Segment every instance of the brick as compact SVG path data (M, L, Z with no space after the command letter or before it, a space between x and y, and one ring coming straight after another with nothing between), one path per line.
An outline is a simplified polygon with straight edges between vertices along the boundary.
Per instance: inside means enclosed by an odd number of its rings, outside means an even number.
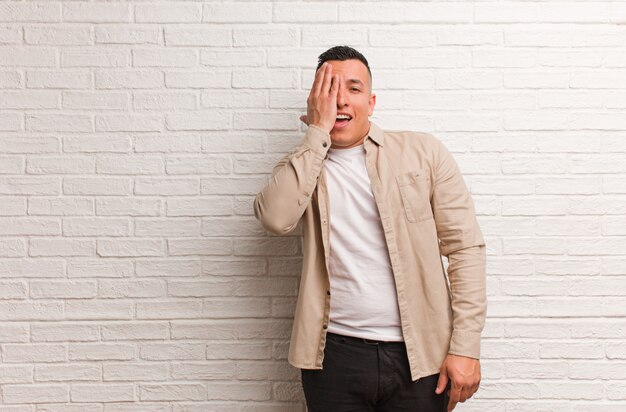
M48 26L36 27L29 27L27 26L24 28L25 32L25 40L26 44L43 45L61 45L74 46L92 44L93 42L92 35L89 27L86 26L82 27L78 26L52 27Z
M106 110L111 109L116 109L123 110L128 109L128 97L126 93L106 92L98 92L94 93L90 92L64 92L62 97L63 101L63 107L69 109L90 109L95 110L102 109Z
M42 256L93 256L93 241L62 240L45 239L30 239L29 244L29 255L37 257Z
M219 89L229 88L231 84L231 79L232 75L230 70L218 69L215 70L209 69L204 72L187 72L167 71L165 74L165 83L168 88L176 88L191 89L202 88ZM233 90L227 89L227 93Z
M60 234L60 228L59 223L56 219L40 218L7 218L2 220L2 225L0 225L0 235L56 235Z
M208 317L212 319L231 318L239 318L266 317L270 316L270 303L268 298L255 298L247 297L245 298L212 298L203 302L203 313Z
M233 378L236 373L236 366L234 362L212 361L204 362L177 362L172 365L172 376L176 379L193 379L212 380ZM210 381L210 385L214 384Z
M273 10L272 21L277 22L304 23L327 23L337 21L338 15L338 5L331 3L311 2L303 3L281 2L275 2L273 5Z
M99 256L121 257L144 256L161 256L163 252L163 241L155 239L154 240L146 239L98 239L97 244L97 252Z
M219 361L220 360L258 359L271 359L271 347L269 342L255 341L257 342L242 342L234 341L227 344L219 343L207 343L207 352L206 350L207 359Z
M21 114L8 113L5 114L0 114L0 131L12 131L16 132L21 130L23 122Z
M0 70L0 88L5 89L16 89L24 87L24 81L21 72L14 70Z
M204 359L205 355L205 346L200 343L146 343L141 345L141 358L148 360L185 360Z
M133 266L131 262L117 261L108 259L105 261L100 259L98 260L84 260L73 262L69 262L67 268L68 277L84 277L88 278L97 277L110 277L114 278L123 277L129 277L133 272Z
M0 323L0 339L3 343L18 342L29 342L29 332L28 328L29 324L27 323L9 322ZM1 373L0 376L4 376Z
M485 3L474 5L474 23L511 23L536 22L539 17L539 5L532 3L516 3L504 5Z
M166 322L124 322L122 323L108 324L102 325L101 329L102 333L102 339L114 341L115 340L164 340L169 338L169 324Z
M299 31L293 28L264 28L262 29L235 29L233 32L233 45L236 47L248 47L261 46L265 47L270 46L297 46L299 42ZM304 41L304 34L303 37L303 45L306 45Z
M111 136L110 133L106 139L99 137L67 137L63 138L64 152L73 153L81 152L85 153L120 152L124 153L130 151L131 143L127 136Z
M539 4L538 22L563 23L605 23L608 19L608 7L600 7L590 4L568 2L570 3L550 4Z
M206 255L230 255L232 252L232 241L229 239L221 239L214 238L210 239L168 239L168 252L170 256Z
M157 157L137 156L102 156L97 158L96 171L99 174L129 174L133 175L150 174L161 174L164 170L163 160Z
M209 399L214 400L248 401L257 401L270 400L272 387L271 382L214 382L209 385L208 394ZM299 385L297 389L301 389Z
M161 31L159 27L150 25L133 24L131 25L108 25L104 24L95 26L94 30L95 34L95 44L158 44L161 37ZM100 53L105 50L99 50Z
M111 198L107 199L96 199L96 214L100 216L159 216L162 202L158 199L128 198Z
M160 71L140 69L136 70L103 70L95 72L95 89L145 89L162 87L164 83L164 76Z
M232 123L230 113L226 112L204 111L205 110L176 114L170 114L166 115L166 129L171 130L226 130L230 128Z
M256 69L254 70L247 69L243 70L237 70L233 71L233 88L258 88L281 89L289 89L296 88L298 79L297 72L293 70L278 70L274 69L268 70Z
M17 47L3 47L0 51L0 67L5 66L43 67L55 67L56 63L56 53L54 49L41 47L32 47L26 48L15 46Z
M27 296L27 286L25 282L11 281L0 281L0 299L25 299Z
M61 362L66 360L66 346L61 344L5 344L3 348L3 361L8 363L49 362Z
M13 27L5 26L0 28L0 44L17 44L21 43L22 37L22 27Z
M206 386L199 384L186 384L152 385L146 385L139 385L140 396L139 394L140 400L163 401L190 400L202 400L206 399Z
M26 256L26 243L19 239L0 239L0 257L22 257ZM0 296L2 295L0 291Z
M255 50L201 50L200 60L201 64L206 66L229 67L259 67L264 65L265 59L265 55L263 51Z
M270 3L264 2L260 3L243 4L239 3L208 3L204 4L203 17L203 22L211 22L226 23L235 22L239 23L268 22L272 20L272 9Z
M110 402L135 401L135 387L131 384L102 384L94 385L74 384L71 389L71 398L73 402Z
M197 318L202 316L201 301L166 301L164 302L137 302L136 307L137 319L176 319Z
M131 190L130 180L123 178L104 177L92 178L77 177L75 178L65 178L63 182L63 193L71 195L129 195Z
M28 115L25 116L25 127L27 131L34 132L91 132L95 129L91 115L66 114L50 114Z
M104 218L68 218L63 220L63 235L72 237L95 236L130 236L130 222L126 219Z
M35 381L40 382L71 381L99 381L102 375L101 365L89 364L79 364L73 363L66 365L36 365L34 370L35 374Z
M167 200L167 216L221 216L225 215L227 216L232 214L232 200L228 197L224 197L212 196L214 197L200 198L175 198Z
M0 7L0 21L15 22L61 22L61 4L57 3L35 2L26 3L15 1L5 1Z
M69 156L57 157L39 157L31 156L27 158L26 167L26 172L29 174L89 174L94 172L95 168L95 162L93 158Z
M158 2L160 3L142 4L135 5L135 21L139 23L199 23L202 18L202 4L182 4L174 2Z
M454 23L467 22L471 21L472 11L471 5L448 3L439 4L419 3L400 3L395 7L391 8L378 4L359 5L357 8L354 3L343 3L339 5L339 21L354 22L382 23L397 22L443 23Z
M198 276L201 272L201 266L200 261L187 258L181 260L169 259L171 260L157 260L153 259L145 261L137 261L136 266L136 270L137 276L148 277L170 277L174 276L178 277L183 276L183 277Z
M29 385L4 385L2 391L4 402L8 404L16 404L29 403L33 404L47 402L69 402L69 385L47 385L43 384L35 385L31 384Z
M58 108L59 93L55 91L33 90L26 90L22 91L9 91L0 93L2 100L0 100L0 108L9 109L54 109Z
M162 117L158 115L153 115L134 114L130 115L108 115L96 116L95 121L95 125L96 131L111 132L118 132L122 131L131 132L141 132L158 131L162 129Z
M106 68L121 68L130 66L130 53L122 50L114 50L82 48L81 50L70 50L61 52L61 67L83 67Z
M488 71L469 70L457 71L453 70L443 71L437 72L435 80L437 90L447 90L451 89L456 90L479 89L497 89L501 87L502 83L502 74ZM434 82L431 81L427 84L422 82L423 86L420 88L424 88Z
M421 28L408 28L390 26L379 28L374 27L369 29L370 40L369 42L371 46L380 47L395 47L399 46L406 47L425 47L434 46L435 42L435 36L432 30ZM319 34L319 31L315 33Z
M470 29L464 26L452 27L447 26L436 30L436 44L439 46L499 46L503 44L502 31L497 28L482 28L479 26L475 26Z
M98 296L104 298L131 298L154 297L165 296L165 286L162 281L154 280L98 280Z
M96 296L96 283L93 281L51 281L46 280L42 281L30 281L30 298L64 298L68 299L79 298L92 298Z
M170 46L198 46L221 47L227 47L232 46L232 30L228 28L205 27L201 26L186 25L182 27L164 27L164 35L165 45Z
M192 195L199 193L199 183L198 179L192 178L135 178L135 195L152 195L169 196Z
M63 6L62 19L66 22L85 22L102 23L125 22L130 22L131 18L131 9L129 5L124 3L118 4L103 4L83 2L74 2Z
M30 365L0 365L0 383L5 384L31 383L33 379L33 367Z
M70 344L69 349L69 360L84 360L95 361L100 360L104 361L117 360L129 360L135 358L136 350L134 345L126 344L95 344L88 343L84 344Z
M84 341L98 341L100 337L99 327L97 325L78 323L60 323L62 322L46 323L35 323L31 324L31 339L35 342L61 342Z
M159 236L172 237L196 237L201 235L201 221L198 219L177 219L171 218L167 220L159 219L135 219L135 237L155 237Z
M297 115L290 113L243 113L239 112L234 114L233 126L237 130L261 130L267 128L269 124L271 128L275 130L293 130L297 128L300 122Z
M132 51L133 61L133 66L138 67L189 67L196 66L198 61L198 55L196 50L190 49L173 49L168 49L157 50L151 49L135 49Z
M0 259L0 271L3 275L3 278L44 277L55 277L53 278L63 277L64 271L63 261L59 260L46 259L28 260L4 259Z
M213 156L191 157L188 156L184 157L168 157L166 160L166 170L168 174L230 174L232 171L232 162L230 157L218 156Z
M192 93L174 93L170 92L166 93L143 93L135 92L133 98L133 108L141 110L179 110L193 110L197 108L196 99L197 101L196 95Z
M132 315L132 303L121 300L117 301L105 300L95 300L69 300L65 302L65 314L67 319L76 320L87 320L110 319L116 320L123 319L130 319Z
M164 364L138 363L108 363L103 366L103 381L165 381L168 377L168 365Z

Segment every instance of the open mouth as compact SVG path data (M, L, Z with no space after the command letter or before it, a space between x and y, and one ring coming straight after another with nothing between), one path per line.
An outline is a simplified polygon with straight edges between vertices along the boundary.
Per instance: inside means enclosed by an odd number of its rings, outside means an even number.
M352 119L353 118L349 115L344 114L341 114L337 115L334 127L337 128L342 128L347 126Z

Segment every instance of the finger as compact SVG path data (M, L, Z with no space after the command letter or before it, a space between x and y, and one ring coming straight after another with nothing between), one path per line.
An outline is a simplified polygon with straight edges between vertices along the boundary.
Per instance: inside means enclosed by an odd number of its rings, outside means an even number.
M306 115L301 115L299 118L301 121L307 125L309 125L308 120L308 116Z
M335 101L336 101L341 80L339 75L333 75L332 78L332 83L330 91L330 96L334 102Z
M319 95L324 77L324 76L326 69L327 64L328 63L324 62L317 71L312 88L311 89L311 95Z
M440 373L436 389L436 394L441 394L445 388L448 382L448 379L447 372L444 367L440 372Z
M321 90L321 95L326 95L330 93L332 77L332 67L329 63L326 67L325 73Z
M448 404L448 408L447 411L450 412L455 408L458 402L454 401L451 398Z

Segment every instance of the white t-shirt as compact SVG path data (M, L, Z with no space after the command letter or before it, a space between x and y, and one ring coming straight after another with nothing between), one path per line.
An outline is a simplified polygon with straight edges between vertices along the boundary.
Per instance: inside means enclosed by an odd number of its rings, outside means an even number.
M329 262L331 299L328 331L339 334L376 340L395 341L403 341L395 284L383 229L365 165L365 151L363 144L349 149L329 149L328 158L325 162L330 209L330 245Z

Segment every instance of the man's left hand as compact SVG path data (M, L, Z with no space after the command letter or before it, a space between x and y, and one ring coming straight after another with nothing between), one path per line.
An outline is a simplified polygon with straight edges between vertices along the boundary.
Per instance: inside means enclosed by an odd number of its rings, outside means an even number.
M450 378L451 384L451 388L449 391L449 397L448 412L453 410L458 402L464 402L474 394L479 388L481 378L480 369L480 361L477 359L456 355L448 354L445 359L440 369L440 374L436 390L436 394L442 394Z

